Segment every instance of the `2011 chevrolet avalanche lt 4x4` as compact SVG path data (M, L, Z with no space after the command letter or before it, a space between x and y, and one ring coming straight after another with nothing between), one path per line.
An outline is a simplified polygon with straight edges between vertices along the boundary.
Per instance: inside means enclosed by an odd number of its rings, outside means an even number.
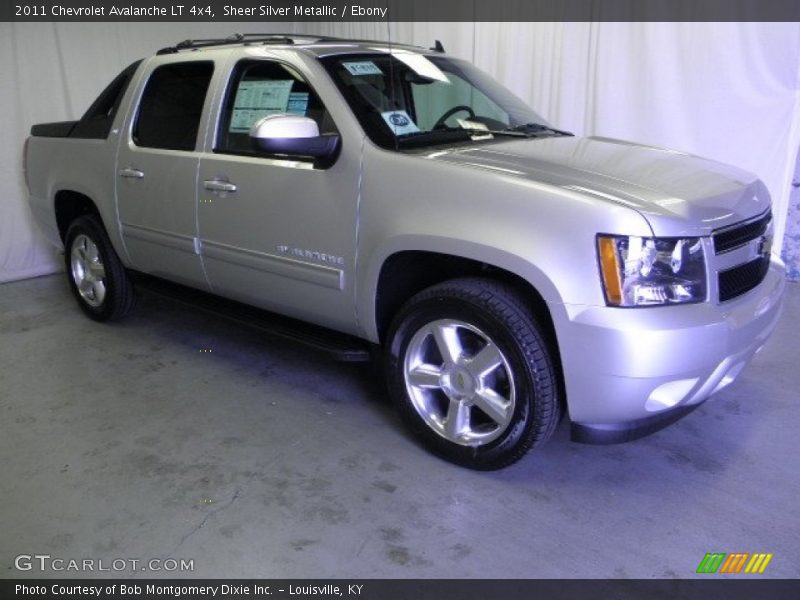
M64 247L67 276L79 305L94 320L121 318L133 306L133 278L154 277L382 346L390 393L408 425L428 448L454 462L478 469L502 468L549 438L563 413L569 415L574 440L604 443L634 439L672 422L733 381L766 340L778 319L784 284L784 266L770 254L772 230L769 193L754 175L688 154L610 139L577 137L553 127L520 100L469 63L435 50L352 40L273 35L235 36L218 41L184 42L126 68L77 122L34 125L25 154L32 210L51 242Z

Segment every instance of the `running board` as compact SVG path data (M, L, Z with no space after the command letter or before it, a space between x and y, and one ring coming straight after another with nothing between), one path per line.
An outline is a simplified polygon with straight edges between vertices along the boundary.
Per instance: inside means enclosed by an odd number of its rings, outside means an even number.
M343 362L369 362L372 358L374 345L355 337L301 321L279 315L245 304L135 271L128 271L136 286L158 295L260 331L272 337L296 343L327 355L332 359Z

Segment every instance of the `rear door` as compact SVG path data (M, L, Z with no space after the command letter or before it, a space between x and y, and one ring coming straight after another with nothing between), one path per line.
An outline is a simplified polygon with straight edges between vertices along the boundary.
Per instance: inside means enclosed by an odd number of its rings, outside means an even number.
M130 261L135 269L197 287L208 288L197 241L197 172L202 141L198 139L209 110L211 81L214 73L214 62L209 59L166 63L155 68L146 79L137 110L129 115L117 156L117 198L121 232Z

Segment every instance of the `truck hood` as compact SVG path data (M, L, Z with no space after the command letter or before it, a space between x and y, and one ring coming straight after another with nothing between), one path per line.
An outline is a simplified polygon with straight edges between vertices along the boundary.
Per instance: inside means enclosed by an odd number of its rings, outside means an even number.
M625 205L637 211L647 219L655 235L666 236L706 236L712 231L763 213L770 205L769 195L762 182L754 175L734 167L685 153L605 138L549 137L510 140L485 146L430 153L428 158L524 179L569 190L613 203Z

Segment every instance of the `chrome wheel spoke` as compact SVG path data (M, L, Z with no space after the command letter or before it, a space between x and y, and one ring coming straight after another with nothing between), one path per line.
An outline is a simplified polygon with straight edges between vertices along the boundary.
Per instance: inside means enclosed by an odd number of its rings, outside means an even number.
M409 341L403 362L405 388L410 402L425 424L442 437L458 445L473 446L489 443L502 435L512 418L515 405L515 384L510 365L502 350L487 334L468 322L447 318L432 321L419 328Z
M433 325L432 332L436 345L443 359L447 363L456 363L462 355L462 349L456 327L439 323Z
M105 269L103 264L99 262L93 262L90 267L90 270L94 278L98 280L102 280L106 276Z
M100 281L94 281L92 284L93 298L101 302L105 295L105 287L104 282Z
M478 408L499 425L504 425L509 421L510 406L510 402L508 401L492 389L485 388L478 391L472 400L474 404Z
M106 293L105 279L106 273L97 245L86 235L80 234L73 240L70 252L70 262L72 279L82 299L92 307L98 307L103 303Z
M478 380L482 380L487 375L503 364L503 358L499 350L496 345L489 341L483 349L478 352L472 359L467 362L465 366L468 372Z
M79 291L83 294L89 294L92 290L93 284L94 283L87 278L83 278L78 284Z
M408 380L411 385L418 388L437 389L441 387L440 379L441 375L441 368L428 364L420 364L408 373Z
M470 407L463 403L456 400L450 400L449 406L445 420L443 424L446 437L453 441L459 441L462 435L470 429Z
M89 240L86 245L86 257L89 261L94 262L99 259L98 250L96 245Z

